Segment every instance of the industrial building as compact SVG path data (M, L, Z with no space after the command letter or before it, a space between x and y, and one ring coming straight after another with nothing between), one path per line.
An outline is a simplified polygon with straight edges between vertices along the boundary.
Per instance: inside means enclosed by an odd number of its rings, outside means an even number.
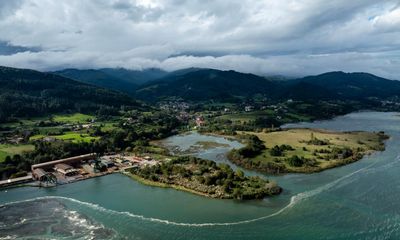
M59 163L54 166L54 170L59 173L65 176L73 176L78 174L79 172L78 170L67 164L63 163Z
M52 169L58 164L66 164L68 165L81 164L81 162L96 159L96 154L92 153L91 154L87 154L73 157L57 160L43 163L32 165L31 168L32 172L37 168L41 168L45 170Z
M37 168L32 171L32 175L35 180L43 182L49 182L56 181L56 177L51 173L47 172L41 168Z

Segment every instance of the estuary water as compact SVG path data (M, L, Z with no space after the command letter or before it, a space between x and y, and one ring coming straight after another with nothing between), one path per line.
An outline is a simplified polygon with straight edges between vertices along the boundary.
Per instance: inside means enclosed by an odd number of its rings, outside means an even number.
M0 191L0 239L245 239L400 239L400 113L359 112L325 121L287 125L284 127L299 127L320 128L345 131L350 130L384 131L392 137L386 143L386 150L365 157L356 163L314 174L291 174L280 176L264 176L278 182L285 190L280 196L254 201L215 200L175 190L144 186L123 175L115 174L48 189L36 188L17 188ZM186 150L200 141L208 141L221 143L218 148L198 150L191 154L216 161L229 163L224 154L232 148L241 146L240 143L222 138L191 133L181 136L175 136L165 140L164 144L177 152ZM246 171L247 174L259 174L254 172Z

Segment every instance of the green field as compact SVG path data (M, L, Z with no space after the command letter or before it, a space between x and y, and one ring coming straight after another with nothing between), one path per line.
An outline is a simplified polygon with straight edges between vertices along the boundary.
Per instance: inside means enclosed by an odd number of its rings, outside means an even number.
M72 131L72 126L67 126L64 124L69 124L73 125L80 124L88 124L89 122L91 126L101 126L101 130L104 132L109 132L117 128L112 120L108 120L107 122L102 122L90 123L95 117L96 116L79 113L72 114L62 114L54 115L50 117L26 119L21 119L15 122L9 123L1 124L1 127L8 128L15 130L26 131L24 130L34 131L35 135L31 136L29 140L33 141L41 139L45 137L51 137L60 140L76 142L89 142L98 140L101 137L93 137L88 134L90 128L79 131ZM0 159L8 155L8 154L3 151L0 154ZM45 124L41 123L45 121Z
M376 133L366 132L334 132L322 130L310 129L291 129L287 130L272 132L238 132L241 134L247 134L256 135L259 139L263 141L266 148L260 154L253 158L249 159L255 163L262 164L269 162L284 164L286 168L289 172L307 172L318 171L340 165L345 162L351 162L348 158L344 159L337 157L332 157L332 151L335 149L343 149L347 148L362 155L375 150L382 150L382 136ZM315 164L311 166L293 166L288 163L287 159L295 156L315 160ZM278 156L271 155L271 149L277 146L281 146L286 145L291 146L292 150L284 150L282 155ZM323 145L313 144L309 143L311 139L318 139L326 143Z
M103 126L101 127L101 131L106 132L110 132L115 129L119 127L115 126L115 123L111 122L105 122L107 123L102 123ZM100 124L96 124L97 127Z
M254 120L258 117L273 117L274 115L274 111L272 110L265 110L263 111L256 111L245 113L244 111L243 113L229 114L223 115L217 118L219 118L225 120L230 120L235 121L246 122Z
M95 117L91 115L84 114L78 113L74 113L76 114L62 115L54 115L53 119L57 122L68 123L74 124L75 123L87 123L91 121L93 119L95 119Z
M242 132L245 133L252 134L257 136L264 141L267 148L282 144L288 144L297 148L307 147L311 149L315 149L324 148L321 146L307 145L304 141L310 140L312 133L316 139L328 140L332 145L339 146L347 146L352 148L369 146L371 147L376 146L379 138L376 133L366 132L335 132L322 130L310 129L288 129L290 130L279 131L267 133L261 132L262 133L250 132ZM364 141L366 144L361 144L357 141Z
M21 128L37 127L37 124L42 121L47 121L51 119L51 118L56 122L71 124L86 123L90 122L93 118L94 120L96 116L79 113L75 113L73 114L63 114L53 115L52 117L30 118L21 119L15 122L5 123L1 124L2 127L16 128L23 127Z
M25 152L32 151L34 150L34 146L32 145L27 144L21 145L20 145L0 144L0 162L4 161L4 159L8 156L12 156L17 154L21 154Z
M30 119L21 119L15 122L4 123L0 124L1 127L12 128L17 128L22 127L26 128L27 127L32 127L34 126L41 121L48 120L48 118L34 118Z
M310 121L310 117L293 113L288 112L279 114L274 111L270 109L266 109L266 110L255 111L230 114L223 115L218 117L220 119L225 120L238 121L244 123L246 123L250 121L254 121L257 118L267 118L274 119L280 116L282 121L284 122L303 121Z
M88 134L76 132L67 132L61 135L46 136L44 135L37 135L30 137L31 142L32 141L41 139L45 137L51 137L59 140L70 141L77 143L78 142L89 142L98 140L101 137L93 137Z

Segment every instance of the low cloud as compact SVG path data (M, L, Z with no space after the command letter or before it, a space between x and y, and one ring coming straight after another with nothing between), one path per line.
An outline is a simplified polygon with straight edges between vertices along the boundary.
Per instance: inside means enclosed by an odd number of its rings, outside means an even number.
M81 68L122 67L133 69L156 67L168 70L174 70L189 67L207 67L225 70L229 69L266 75L280 75L299 76L337 70L350 71L364 71L395 79L400 79L400 73L397 69L400 62L400 0L389 0L382 2L367 0L346 1L342 0L327 2L323 0L264 1L238 0L227 1L141 0L116 0L112 1L98 0L81 1L77 0L21 0L0 2L0 31L5 34L0 35L0 42L13 47L13 51L6 54L0 54L0 65L30 68L41 70L52 70L70 67Z

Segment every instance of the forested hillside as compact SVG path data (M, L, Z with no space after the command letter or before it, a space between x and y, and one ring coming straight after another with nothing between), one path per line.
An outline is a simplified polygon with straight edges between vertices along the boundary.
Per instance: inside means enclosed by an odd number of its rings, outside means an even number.
M159 69L146 69L142 71L135 70L131 70L120 68L104 68L102 69L66 69L54 72L53 73L82 82L87 83L98 86L116 90L132 95L134 94L138 86L163 77L168 73Z
M100 111L107 112L111 114L116 111L122 106L137 107L141 105L129 96L113 91L78 82L64 77L48 73L44 73L32 70L11 68L7 67L0 67L0 122L7 121L17 117L31 117L40 116L53 113L68 112L88 112L92 113Z
M372 97L381 98L386 98L400 95L400 81L390 80L367 73L354 73L334 72L330 72L315 76L310 76L290 81L289 82L295 85L300 83L305 84L310 84L315 86L315 89L325 89L326 93L335 98L350 99L360 99ZM304 92L304 94L311 93L312 88L310 91Z
M371 98L386 99L400 96L400 82L386 79L367 73L355 73L333 72L291 80L275 80L251 74L246 74L233 71L224 71L209 69L192 69L188 71L183 70L175 72L181 74L171 74L159 80L140 86L136 92L136 96L141 99L149 101L154 101L175 98L180 98L191 101L201 101L208 100L232 102L245 98L253 97L257 94L261 94L265 97L279 101L289 99L306 101L325 100L365 100Z
M237 101L242 97L252 96L257 93L266 94L272 94L276 87L277 83L267 80L266 78L251 74L240 73L233 71L223 71L211 69L194 69L190 71L179 71L171 74L161 79L142 86L136 92L136 96L141 99L151 101L169 98L173 97L182 98L186 100L199 101L209 100L224 101Z

